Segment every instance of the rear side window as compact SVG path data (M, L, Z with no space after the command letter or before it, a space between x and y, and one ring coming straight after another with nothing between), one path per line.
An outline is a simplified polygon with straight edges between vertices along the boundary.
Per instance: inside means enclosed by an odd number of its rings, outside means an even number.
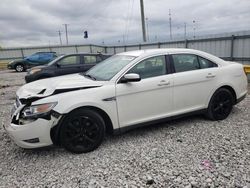
M175 70L178 74L178 72L182 72L194 70L200 69L199 60L198 62L198 57L196 55L188 54L174 54L176 55L172 55L173 58L174 68L175 66Z
M198 57L201 69L208 68L217 67L218 65L208 60L201 57Z
M97 62L96 56L84 56L84 63L87 64L92 64Z

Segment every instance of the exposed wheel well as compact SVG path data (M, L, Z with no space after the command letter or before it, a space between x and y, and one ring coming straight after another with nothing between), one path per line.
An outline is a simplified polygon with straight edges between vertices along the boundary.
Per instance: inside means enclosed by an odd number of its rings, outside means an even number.
M85 109L89 109L94 111L100 114L102 117L105 123L106 129L106 133L111 134L113 133L113 125L111 120L107 113L101 109L93 106L83 106L85 107L80 107L73 110L71 112L76 110L84 108ZM67 114L65 115L64 115L56 126L51 129L50 134L51 138L53 142L53 143L57 145L60 144L59 137L59 133L60 129L59 128Z
M96 107L90 106L86 106L81 108L89 109L93 110L97 112L103 117L105 124L107 133L112 133L113 131L113 125L111 120L107 113L101 109Z
M236 104L237 100L236 92L235 91L231 86L226 85L224 86L223 86L217 89L224 88L230 91L233 96L234 99L233 104Z

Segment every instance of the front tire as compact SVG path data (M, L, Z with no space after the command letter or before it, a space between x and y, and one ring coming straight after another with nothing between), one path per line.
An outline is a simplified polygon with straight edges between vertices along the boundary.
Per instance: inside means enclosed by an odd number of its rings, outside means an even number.
M231 92L227 89L223 88L220 88L214 93L209 103L209 105L207 111L207 117L212 120L216 121L217 120L221 120L226 119L231 112L233 105L233 96Z
M23 64L17 64L15 67L16 72L23 72L25 69Z
M60 141L63 147L67 150L73 153L84 153L92 151L99 147L102 142L105 135L105 124L103 118L96 112L92 110L86 109L79 109L70 113L65 119L60 129Z

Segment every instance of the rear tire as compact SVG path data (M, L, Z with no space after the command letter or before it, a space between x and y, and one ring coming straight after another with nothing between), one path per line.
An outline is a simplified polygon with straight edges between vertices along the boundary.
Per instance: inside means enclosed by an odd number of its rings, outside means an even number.
M217 120L221 120L226 119L231 112L233 105L233 96L231 92L227 89L223 88L220 88L214 93L209 103L208 109L207 110L207 114L206 114L208 118L215 121Z
M22 64L17 64L15 67L16 72L21 72L25 71L24 65Z
M71 112L65 119L60 128L59 138L62 145L65 149L73 153L84 153L92 151L99 147L102 142L105 135L105 124L103 118L96 112L92 110L86 109L78 109L78 110Z

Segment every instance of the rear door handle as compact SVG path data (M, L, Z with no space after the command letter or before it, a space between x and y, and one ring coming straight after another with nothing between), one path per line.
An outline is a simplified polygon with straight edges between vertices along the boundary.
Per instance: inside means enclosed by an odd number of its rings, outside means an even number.
M158 85L159 86L163 86L170 85L170 81L163 80L162 79Z

